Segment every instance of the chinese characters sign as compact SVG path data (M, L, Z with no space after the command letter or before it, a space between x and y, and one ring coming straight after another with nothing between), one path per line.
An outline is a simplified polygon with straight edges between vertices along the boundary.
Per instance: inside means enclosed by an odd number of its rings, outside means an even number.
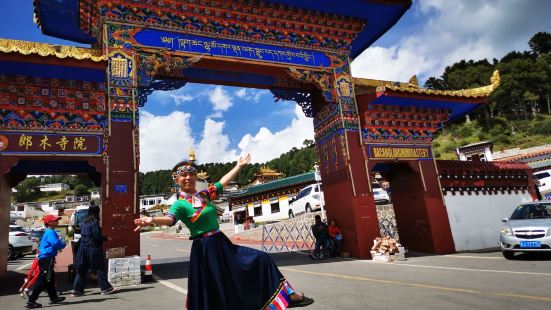
M240 58L261 61L282 63L316 67L331 67L331 62L328 56L323 52L263 44L238 41L225 39L204 37L200 36L170 32L153 29L143 29L136 32L133 37L137 44L144 46L152 47L167 48L171 50L216 56Z
M377 145L368 145L367 147L369 159L380 159L403 160L411 160L428 159L432 159L432 154L430 146L399 146Z
M53 133L19 132L5 132L0 135L0 153L5 154L56 154L79 155L100 155L102 151L101 146L102 139L100 135L75 134Z

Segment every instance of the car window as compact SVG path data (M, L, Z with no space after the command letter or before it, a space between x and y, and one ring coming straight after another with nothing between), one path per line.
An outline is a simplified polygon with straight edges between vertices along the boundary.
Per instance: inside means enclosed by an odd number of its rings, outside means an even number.
M381 187L382 186L378 183L372 183L372 188L376 189L380 189Z
M16 227L10 227L10 232L17 232L15 231L21 232L25 232L25 229L24 231L23 227L18 226Z
M303 189L302 197L309 195L312 189L312 187L308 187L308 188Z
M542 173L534 174L535 177L539 180L543 179L544 178L550 177L550 173L546 172Z
M551 218L551 204L532 204L528 205L522 205L518 207L513 213L510 219L516 220L525 219L536 219Z
M315 192L319 192L319 187L317 186L315 186Z

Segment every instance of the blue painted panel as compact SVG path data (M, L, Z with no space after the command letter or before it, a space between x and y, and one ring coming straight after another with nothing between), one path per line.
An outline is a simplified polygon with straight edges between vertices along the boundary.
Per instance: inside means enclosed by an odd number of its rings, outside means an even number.
M318 67L330 67L331 61L323 52L269 45L267 44L252 43L225 39L215 38L171 32L154 29L144 29L135 34L134 38L140 45L152 47L166 48L172 50L207 55L245 59L260 61Z
M119 185L114 185L114 192L119 193L126 193L128 192L127 185L121 184L117 184Z
M214 84L221 83L221 84L228 83L241 83L253 86L258 86L273 87L275 80L273 76L264 75L220 70L196 68L192 67L183 70L183 76L190 81L209 81Z
M97 173L96 169L85 161L67 161L29 160L22 160L15 166L10 169L10 172L16 173L37 174L61 174L65 173L69 174L86 173Z
M104 82L106 73L105 70L100 70L87 68L63 66L59 66L44 64L35 64L22 62L0 61L0 73L5 74L12 74L34 76L54 78L74 80L79 80L95 82Z

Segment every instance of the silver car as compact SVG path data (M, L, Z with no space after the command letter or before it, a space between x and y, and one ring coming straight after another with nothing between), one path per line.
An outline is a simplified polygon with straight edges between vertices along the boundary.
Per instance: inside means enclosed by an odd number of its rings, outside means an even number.
M540 252L547 251L551 252L551 202L546 202L540 201L520 205L514 211L510 218L503 219L504 224L501 230L500 237L501 248L503 256L507 259L513 259L516 252Z

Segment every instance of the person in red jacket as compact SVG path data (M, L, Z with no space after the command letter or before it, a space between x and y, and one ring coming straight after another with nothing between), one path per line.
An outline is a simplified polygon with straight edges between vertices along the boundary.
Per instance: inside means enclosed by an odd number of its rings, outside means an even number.
M328 232L330 237L331 245L331 251L332 257L339 256L341 251L343 235L335 220L334 219L330 221L330 226L329 224Z

